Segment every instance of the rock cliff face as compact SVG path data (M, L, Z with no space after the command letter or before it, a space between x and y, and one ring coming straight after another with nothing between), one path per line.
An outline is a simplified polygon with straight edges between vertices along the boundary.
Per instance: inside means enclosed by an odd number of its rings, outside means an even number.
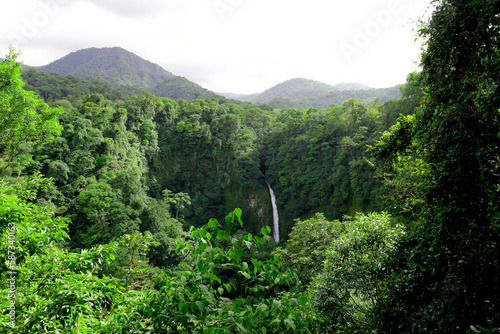
M265 226L266 224L266 215L264 211L265 202L264 204L255 194L253 194L249 196L248 201L248 205L251 210L252 214L256 217L257 221L259 224L259 226Z
M238 190L226 192L226 210L231 210L236 208L232 206L240 207L243 211L243 216L244 226L246 230L253 234L259 234L261 229L268 225L272 230L273 219L273 215L271 202L270 202L268 190L266 185L256 181L252 190L248 189L246 191Z

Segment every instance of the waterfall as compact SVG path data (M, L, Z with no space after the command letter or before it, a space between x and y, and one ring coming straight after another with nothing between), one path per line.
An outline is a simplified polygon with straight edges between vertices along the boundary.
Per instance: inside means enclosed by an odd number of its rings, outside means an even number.
M276 242L280 241L279 232L279 217L278 210L276 204L276 199L273 190L267 181L264 181L266 184L269 190L273 212L273 236Z

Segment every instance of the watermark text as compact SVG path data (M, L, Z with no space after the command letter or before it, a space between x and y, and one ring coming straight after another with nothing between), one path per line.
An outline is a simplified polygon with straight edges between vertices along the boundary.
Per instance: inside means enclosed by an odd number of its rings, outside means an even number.
M362 49L368 47L371 43L373 38L377 37L381 32L385 28L391 24L394 15L401 13L402 9L400 0L391 0L388 4L387 8L379 11L372 11L370 14L373 19L365 24L363 28L356 26L354 29L355 34L352 41L348 43L344 41L340 45L341 50L347 62L351 64L354 54L360 54Z
M51 0L40 3L40 9L33 14L21 18L22 24L19 32L11 32L8 34L8 38L11 44L17 47L28 44L30 39L32 39L38 36L39 32L49 24L50 20L58 15L61 9L61 5L66 5L73 0Z
M17 273L16 268L16 233L17 231L16 224L9 222L7 232L8 249L7 260L7 265L9 270L7 273L7 285L9 306L7 308L10 321L8 323L13 327L15 327L16 311L15 305L16 289L16 277Z
M225 20L226 14L230 12L232 12L244 2L244 0L216 0L213 2L213 6L216 12L221 20Z

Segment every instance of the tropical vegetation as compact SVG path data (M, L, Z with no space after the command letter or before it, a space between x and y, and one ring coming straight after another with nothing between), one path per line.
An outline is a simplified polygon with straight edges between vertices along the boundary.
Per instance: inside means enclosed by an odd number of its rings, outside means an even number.
M383 102L351 99L317 108L292 108L238 101L187 89L175 91L187 95L177 98L157 96L153 92L100 79L23 70L14 48L0 64L0 273L0 333L498 333L500 324L500 173L500 15L500 2L489 0L436 0L432 17L421 25L418 34L425 39L420 72L408 74L407 82L399 87L400 97ZM266 181L276 192L282 240L276 242L271 236L272 209ZM173 78L164 89L176 89L187 82Z

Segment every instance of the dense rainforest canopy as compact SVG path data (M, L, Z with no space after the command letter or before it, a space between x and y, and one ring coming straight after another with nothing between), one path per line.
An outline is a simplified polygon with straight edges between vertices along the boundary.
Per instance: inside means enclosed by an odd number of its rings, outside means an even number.
M499 152L500 132L500 1L438 0L431 21L423 23L418 33L426 40L422 55L422 72L409 74L407 82L399 88L402 97L381 103L352 99L323 107L305 109L253 104L194 92L193 100L158 97L151 92L94 80L22 69L14 49L0 64L0 291L0 333L497 333L500 325L500 239L500 156ZM272 213L266 181L274 188L280 213L282 242L277 243L270 237Z

